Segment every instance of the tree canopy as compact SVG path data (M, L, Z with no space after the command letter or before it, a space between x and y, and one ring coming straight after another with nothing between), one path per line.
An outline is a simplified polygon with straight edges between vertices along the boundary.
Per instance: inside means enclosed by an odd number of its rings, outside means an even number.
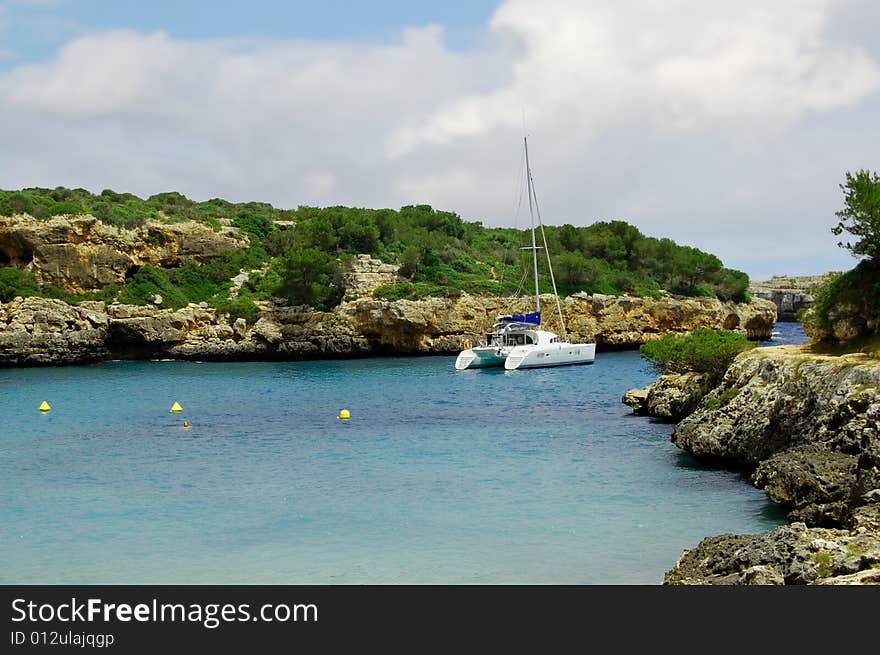
M229 279L242 268L262 269L241 288L245 298L281 297L290 303L329 309L343 300L342 274L354 254L368 254L399 265L403 281L376 289L375 296L392 299L458 295L465 292L477 295L531 294L532 280L528 230L503 227L490 228L477 221L465 221L456 213L422 205L375 209L339 206L321 207L302 206L284 210L259 202L233 203L217 198L198 203L176 192L159 193L143 200L132 194L105 190L96 195L83 189L35 188L0 192L0 216L27 212L41 220L57 214L92 214L104 222L126 228L138 228L148 220L164 222L195 220L218 230L229 224L248 232L251 247L201 264L187 262L175 269L146 268L130 277L120 289L101 290L104 297L146 303L158 293L173 303L208 301L216 306L228 304ZM637 227L619 219L583 225L544 226L560 294L566 295L577 292L657 296L664 289L677 294L744 301L749 278L742 272L726 268L716 256L665 238L646 237ZM551 290L545 257L538 259L542 293Z
M864 170L860 170L855 173L846 172L845 183L839 186L844 193L844 208L835 213L839 221L831 230L836 236L848 232L855 240L839 241L838 246L845 248L861 260L853 269L833 276L811 291L814 299L807 311L801 315L804 322L830 334L834 321L842 316L846 317L851 327L855 326L859 337L880 332L877 319L880 315L880 175Z
M855 173L846 172L846 182L839 187L844 191L844 208L835 214L840 220L836 226L831 229L836 236L846 232L857 238L855 241L840 241L838 245L849 250L855 256L860 257L877 258L880 253L880 175L864 170L860 170Z

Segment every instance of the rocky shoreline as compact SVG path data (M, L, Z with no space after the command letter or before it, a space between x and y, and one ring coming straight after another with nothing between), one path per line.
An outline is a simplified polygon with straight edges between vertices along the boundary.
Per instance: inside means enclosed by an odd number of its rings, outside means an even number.
M344 303L329 313L275 302L260 302L260 317L251 325L242 318L235 319L203 304L176 309L95 302L71 305L59 300L28 297L0 304L0 366L77 365L109 359L148 359L165 358L210 361L251 360L296 360L384 355L451 354L460 351L463 340L476 341L498 313L530 310L532 299L481 298L464 295L458 298L387 301L364 297ZM762 300L739 304L706 298L683 298L666 296L659 299L576 294L561 301L568 334L574 339L597 342L599 349L633 348L668 331L686 331L700 327L724 327L738 330L752 339L769 338L776 316L773 304ZM555 312L546 312L544 324L550 330L561 331Z
M819 355L807 345L755 349L739 356L716 388L707 391L688 376L664 376L655 389L629 391L624 400L636 411L679 422L672 432L672 443L701 459L750 470L752 483L789 510L791 524L762 535L723 535L706 538L694 548L685 551L664 579L664 584L857 584L880 583L880 361L860 353L839 356Z

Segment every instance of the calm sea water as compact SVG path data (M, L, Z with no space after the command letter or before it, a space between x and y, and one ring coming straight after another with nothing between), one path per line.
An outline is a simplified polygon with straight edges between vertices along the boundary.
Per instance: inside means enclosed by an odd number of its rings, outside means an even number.
M96 366L0 370L0 545L0 583L319 583L468 583L657 584L683 549L714 533L765 531L784 522L784 513L738 473L701 466L670 443L671 426L632 416L619 399L625 390L650 383L655 377L637 352L599 353L595 365L524 371L453 371L454 357L396 358L294 363L108 362ZM778 324L773 343L803 341L799 324ZM44 415L36 409L45 398L53 409ZM175 400L185 408L179 415L168 411ZM352 413L348 422L336 418L343 407Z

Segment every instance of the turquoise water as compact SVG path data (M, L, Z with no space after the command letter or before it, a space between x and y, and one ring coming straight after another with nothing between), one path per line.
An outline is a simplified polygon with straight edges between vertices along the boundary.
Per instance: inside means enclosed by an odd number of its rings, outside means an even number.
M595 365L523 371L454 371L454 357L390 358L324 362L274 363L108 362L96 366L0 370L0 406L4 420L0 442L0 583L255 583L259 584L466 583L657 584L683 550L710 534L765 531L784 522L784 513L738 473L701 466L669 442L672 427L634 416L619 400L625 389L650 383L655 378L637 352L599 353ZM781 325L777 340L798 340L797 328ZM53 409L44 415L36 409L45 398ZM341 407L351 410L349 422L337 419ZM185 408L179 415L168 412L174 400Z

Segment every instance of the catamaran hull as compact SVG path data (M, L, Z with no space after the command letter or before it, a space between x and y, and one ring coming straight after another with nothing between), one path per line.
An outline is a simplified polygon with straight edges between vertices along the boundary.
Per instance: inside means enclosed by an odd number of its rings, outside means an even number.
M588 364L593 364L595 357L596 344L577 344L557 343L544 346L532 346L516 347L512 349L503 363L506 370L514 370L524 368L533 368Z
M499 367L504 366L506 359L506 353L499 349L495 348L475 348L462 351L458 356L455 363L456 370L462 370L474 368Z

